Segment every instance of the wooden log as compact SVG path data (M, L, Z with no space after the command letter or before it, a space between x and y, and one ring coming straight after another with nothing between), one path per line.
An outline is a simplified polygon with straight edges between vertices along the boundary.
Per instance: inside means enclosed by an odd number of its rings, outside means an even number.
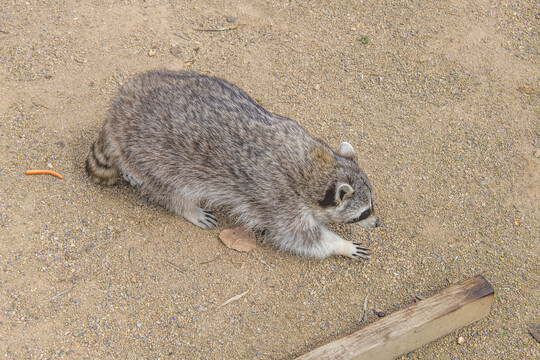
M452 286L430 297L387 316L371 324L356 332L316 349L298 358L302 360L347 359L394 359L480 319L488 315L494 296L494 288L480 274L474 277Z

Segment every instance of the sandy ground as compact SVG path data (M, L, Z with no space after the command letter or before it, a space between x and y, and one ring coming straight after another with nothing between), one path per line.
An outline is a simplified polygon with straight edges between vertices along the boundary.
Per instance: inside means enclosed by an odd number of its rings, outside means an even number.
M540 346L528 333L529 326L540 326L540 210L540 103L540 3L532 1L335 1L185 1L0 1L0 354L4 358L65 358L290 359L378 320L375 312L391 313L476 274L482 274L497 290L490 316L405 356L414 359L540 359ZM342 257L316 261L292 256L263 245L245 255L225 248L216 235L231 224L224 216L217 230L203 231L153 205L125 184L105 188L90 183L82 165L118 86L134 74L156 68L183 69L219 76L239 85L271 111L296 119L313 135L336 147L342 139L351 142L360 154L360 165L369 176L376 192L376 206L385 226L367 231L350 225L333 228L347 239L364 243L372 249L372 259L361 264ZM24 176L25 169L50 168L64 175L63 180L48 176ZM248 291L241 299L220 307L225 300ZM367 318L361 323L363 302L368 295ZM222 31L200 31L195 28L229 28Z

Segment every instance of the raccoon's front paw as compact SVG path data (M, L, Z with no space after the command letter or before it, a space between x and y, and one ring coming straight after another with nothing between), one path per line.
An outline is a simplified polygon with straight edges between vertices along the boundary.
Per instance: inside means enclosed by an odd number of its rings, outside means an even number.
M196 208L195 210L188 214L184 214L184 218L189 221L193 224L204 229L211 229L216 227L217 223L217 218L210 212L200 208Z
M362 259L366 260L368 259L370 254L370 250L367 248L363 247L358 243L353 243L353 251L351 255L351 257L359 261Z

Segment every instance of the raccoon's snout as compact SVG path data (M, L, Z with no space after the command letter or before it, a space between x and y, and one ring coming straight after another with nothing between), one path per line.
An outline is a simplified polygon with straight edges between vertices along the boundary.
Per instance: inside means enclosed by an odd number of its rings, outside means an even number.
M354 223L358 225L365 228L371 228L378 227L382 224L379 218L376 214L372 213L371 215L364 219L360 221Z

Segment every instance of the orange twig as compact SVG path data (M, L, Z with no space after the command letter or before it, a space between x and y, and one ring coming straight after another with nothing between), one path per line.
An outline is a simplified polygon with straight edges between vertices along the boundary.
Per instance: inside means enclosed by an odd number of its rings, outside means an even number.
M46 174L55 176L61 179L63 179L63 176L58 173L54 171L48 170L27 170L25 174L27 175L31 175Z

